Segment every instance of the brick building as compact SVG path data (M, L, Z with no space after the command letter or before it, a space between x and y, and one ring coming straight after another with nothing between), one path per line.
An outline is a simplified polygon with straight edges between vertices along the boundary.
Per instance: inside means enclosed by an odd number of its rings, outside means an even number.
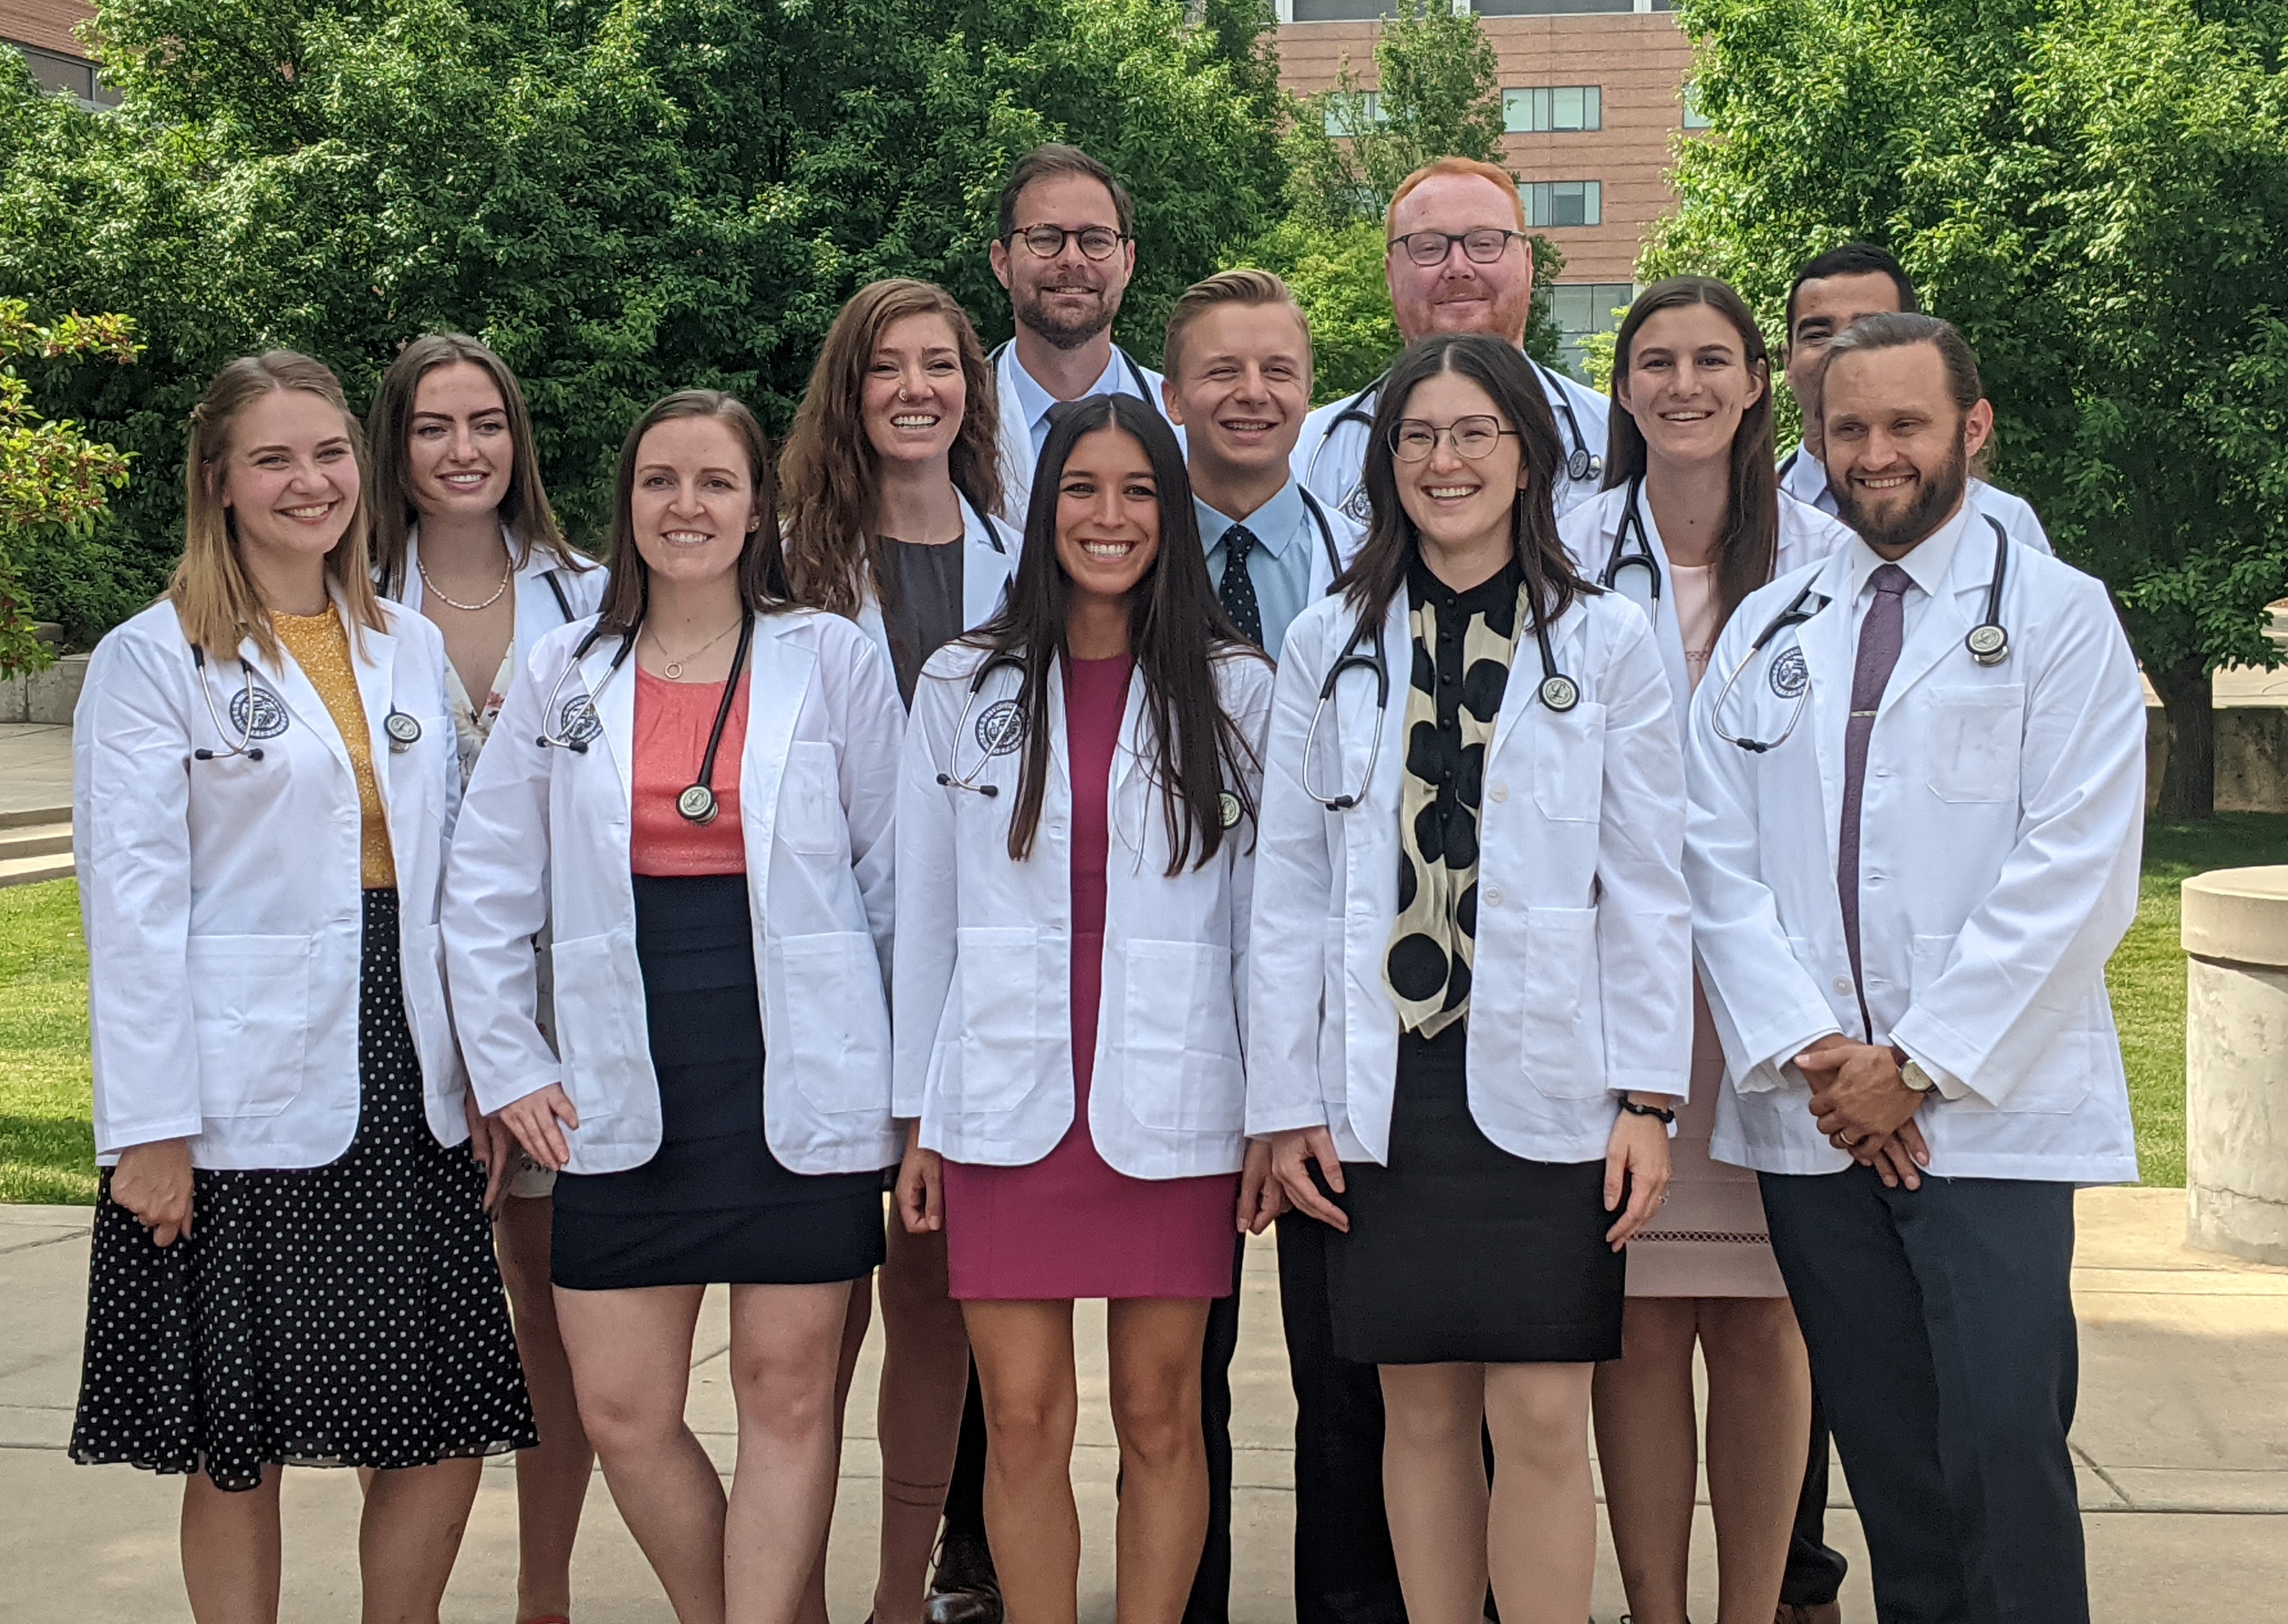
M74 26L91 14L91 8L77 0L0 0L0 45L12 46L24 53L35 77L53 91L73 94L87 101L115 102L116 96L100 85L84 46L73 33Z
M1688 126L1684 92L1690 72L1691 52L1664 0L1474 0L1485 33L1497 51L1504 94L1508 165L1521 177L1530 224L1561 247L1567 259L1554 296L1555 314L1569 339L1614 325L1610 312L1633 297L1633 267L1643 235L1672 202L1664 176L1673 139ZM1279 0L1278 47L1284 84L1299 94L1333 87L1347 59L1362 87L1374 84L1373 43L1386 0Z

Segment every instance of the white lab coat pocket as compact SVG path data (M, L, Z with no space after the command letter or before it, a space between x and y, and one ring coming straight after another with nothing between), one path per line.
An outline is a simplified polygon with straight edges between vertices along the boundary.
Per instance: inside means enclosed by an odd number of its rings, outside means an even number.
M624 1089L649 1070L647 1006L632 935L601 934L553 943L556 1033L567 1092L584 1124L621 1109Z
M301 1089L309 1030L310 971L316 946L309 937L298 935L192 935L187 939L187 965L198 1051L202 1115L211 1118L274 1117L282 1112Z
M962 1023L962 1055L958 1099L949 1103L958 1112L1000 1112L1014 1109L1031 1093L1037 1079L1039 1038L1039 991L1042 975L1037 930L1029 927L961 927L957 931L956 976Z
M1601 1055L1593 1051L1591 1015L1595 1004L1595 909L1532 907L1528 912L1522 984L1521 1063L1530 1087L1545 1097L1593 1098L1606 1092L1606 1078ZM1482 990L1472 1000L1480 1004L1489 994Z
M767 1033L770 1047L806 1100L820 1112L887 1114L891 1102L891 1039L878 959L872 936L864 931L820 933L783 939L774 949L778 982L770 1006L784 1018Z
M1565 714L1550 712L1536 699L1521 724L1531 732L1534 797L1544 816L1553 821L1585 822L1597 820L1601 808L1606 709L1601 704L1582 703ZM1537 667L1529 665L1526 672L1512 674L1514 682Z
M1940 690L1931 697L1927 736L1928 784L1940 800L1951 803L1985 803L2014 801L2019 791L2020 747L2023 727L2024 691L2022 683Z
M2075 1111L2089 1095L2093 1079L2088 1011L2071 999L2038 997L2023 1016L1995 1044L1975 1079L1966 1079L1974 1093L1942 1107L1947 1111L2062 1114ZM1950 935L1917 935L1911 944L1912 1000L1919 1005L1945 970L1958 938ZM1988 1090L2002 1097L1998 1106L1989 1102Z
M1229 948L1213 943L1132 939L1124 945L1125 975L1123 1063L1129 1109L1143 1125L1159 1131L1235 1134L1242 1125L1244 1100Z
M790 747L781 784L778 814L779 840L790 851L807 856L839 856L846 847L847 829L840 800L838 756L832 744L814 741L795 741Z

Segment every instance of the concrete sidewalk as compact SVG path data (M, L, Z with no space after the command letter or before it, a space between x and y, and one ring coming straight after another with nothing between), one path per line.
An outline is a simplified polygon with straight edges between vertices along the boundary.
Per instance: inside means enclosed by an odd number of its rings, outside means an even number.
M2085 1191L2077 1291L2084 1337L2080 1420L2076 1434L2097 1619L2104 1624L2144 1624L2184 1615L2236 1619L2279 1617L2288 1588L2288 1275L2186 1250L2181 1190ZM9 1624L168 1624L189 1619L177 1566L174 1523L179 1485L126 1468L78 1469L64 1454L76 1389L86 1265L85 1209L0 1206L0 1620ZM1250 1249L1235 1395L1236 1466L1235 1624L1282 1624L1291 1618L1291 1405L1286 1386L1273 1254L1266 1242ZM289 1474L285 1618L354 1617L356 1485L349 1473L303 1471ZM1100 1305L1083 1306L1082 1441L1075 1468L1085 1530L1082 1617L1093 1624L1113 1618L1110 1540L1116 1456L1106 1407ZM833 1617L854 1624L868 1613L879 1485L870 1396L879 1370L878 1324L853 1401L830 1576ZM598 1477L575 1573L579 1624L672 1624L671 1614ZM514 1535L512 1477L504 1461L489 1468L444 1616L449 1624L512 1624ZM690 1412L695 1427L727 1472L735 1447L721 1302L711 1302L695 1351ZM1873 1624L1863 1554L1851 1514L1837 1510L1830 1537L1855 1559L1845 1616ZM1695 1555L1696 1606L1713 1616L1713 1550L1704 1503ZM1614 1624L1625 1604L1607 1544L1594 1601L1596 1624Z

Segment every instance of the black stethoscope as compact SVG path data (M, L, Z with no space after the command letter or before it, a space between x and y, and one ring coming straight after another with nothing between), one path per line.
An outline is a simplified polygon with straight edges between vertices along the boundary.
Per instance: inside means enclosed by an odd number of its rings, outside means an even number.
M1625 507L1607 561L1600 576L1600 585L1608 590L1617 590L1622 571L1633 567L1642 569L1650 583L1650 601L1657 603L1661 596L1663 574L1658 559L1651 547L1640 510L1640 495L1642 481L1641 474L1630 480ZM1633 531L1636 545L1633 552L1627 546Z
M1832 601L1808 584L1756 635L1719 692L1710 713L1711 727L1719 737L1752 753L1761 754L1784 744L1795 729L1810 697L1809 673L1799 655L1791 680L1776 673L1772 686L1784 696L1791 686L1793 701L1785 727L1776 738L1766 741L1730 733L1721 722L1723 707L1746 668L1779 633L1808 621ZM1982 620L1965 635L1964 647L1976 664L1991 667L2006 658L2010 651L2008 634L2001 618L2001 603L2006 580L2009 542L2006 529L1990 515L1982 514L1996 534L1996 551Z
M1165 421L1165 414L1155 392L1149 388L1141 369L1124 346L1115 344L1112 349L1127 373L1133 393ZM1013 340L1005 340L992 352L987 360L997 371L1004 354L1011 349Z
M1564 467L1569 481L1580 482L1601 478L1603 469L1603 458L1589 448L1574 408L1561 382L1548 368L1537 362L1531 363L1544 383L1544 392L1564 418L1571 447ZM1372 401L1388 375L1386 371L1346 402L1328 425L1306 465L1306 483L1315 480L1317 464L1332 438L1347 425L1356 424L1370 429L1373 421ZM1365 501L1362 471L1338 505L1347 516L1363 525L1370 518Z
M205 650L195 643L191 648L195 681L204 700L216 736L225 743L221 751L202 746L193 751L193 760L203 762L241 757L254 762L265 758L265 751L253 742L259 723L257 684L253 666L243 656L240 657L243 687L241 700L245 714L234 744L215 706L211 688L206 679ZM398 708L393 700L384 721L384 732L392 753L404 753L423 736L419 720Z
M1305 743L1302 778L1305 792L1330 811L1347 811L1362 804L1373 781L1390 694L1391 678L1381 629L1377 626L1370 650L1367 646L1367 625L1362 618L1356 625L1323 680ZM1376 685L1376 723L1371 731L1369 758L1356 792L1329 794L1313 783L1315 736L1324 712L1346 673L1362 669L1372 676ZM1536 696L1553 713L1562 715L1577 707L1581 695L1577 681L1557 668L1545 620L1537 613L1534 627L1543 673Z
M535 742L541 747L559 747L582 756L602 728L594 703L632 653L638 630L620 631L620 645L602 676L586 696L576 696L559 711L559 700L565 681L580 668L581 662L608 627L600 622L583 636L552 687L544 710L544 729ZM743 612L738 642L695 780L677 796L677 812L695 826L711 824L719 814L719 803L712 784L721 739L736 697L738 681L751 649L756 617L751 610ZM550 731L546 723L552 715L556 720L555 730Z

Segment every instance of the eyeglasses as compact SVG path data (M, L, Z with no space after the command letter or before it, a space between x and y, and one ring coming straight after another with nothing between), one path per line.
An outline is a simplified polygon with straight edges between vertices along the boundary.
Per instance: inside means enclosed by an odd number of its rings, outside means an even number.
M1412 464L1426 461L1433 455L1441 434L1448 437L1458 456L1472 461L1481 460L1491 453L1500 438L1517 433L1501 426L1498 420L1488 415L1464 416L1443 428L1417 418L1400 419L1390 431L1391 452L1399 462Z
M1012 231L1006 240L1021 240L1033 255L1044 259L1060 257L1068 241L1076 241L1084 256L1092 261L1101 261L1110 257L1126 239L1124 234L1109 227L1098 226L1071 230L1044 224Z
M1410 233L1390 239L1389 248L1402 251L1416 266L1428 267L1441 265L1449 259L1453 244L1460 244L1466 258L1475 264L1492 264L1503 258L1511 239L1523 239L1525 234L1515 230L1481 228L1460 234L1425 230Z

